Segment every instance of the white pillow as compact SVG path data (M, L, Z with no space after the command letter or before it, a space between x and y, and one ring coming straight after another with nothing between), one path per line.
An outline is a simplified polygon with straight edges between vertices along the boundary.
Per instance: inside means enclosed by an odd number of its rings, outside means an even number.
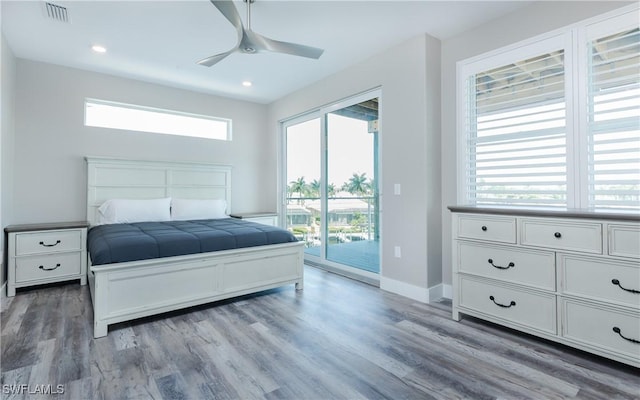
M171 198L162 198L158 199L109 199L98 208L99 220L99 224L131 223L135 222L156 221L168 221L171 219L170 210Z
M226 211L226 200L222 199L209 199L205 200L187 199L172 199L171 206L171 220L186 220L209 219L227 218Z

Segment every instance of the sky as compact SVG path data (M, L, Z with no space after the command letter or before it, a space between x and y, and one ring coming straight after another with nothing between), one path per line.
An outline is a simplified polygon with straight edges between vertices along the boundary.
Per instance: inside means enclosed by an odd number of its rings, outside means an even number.
M327 146L328 150L328 182L335 184L336 188L340 187L355 173L365 173L369 179L374 178L373 153L373 134L368 133L368 122L333 114L328 114ZM320 118L287 127L287 184L303 176L308 184L316 179L320 180L321 162L321 135Z

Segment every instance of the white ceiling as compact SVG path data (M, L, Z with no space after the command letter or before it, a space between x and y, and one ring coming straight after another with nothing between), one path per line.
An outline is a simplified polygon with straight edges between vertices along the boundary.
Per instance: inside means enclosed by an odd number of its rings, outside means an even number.
M419 34L426 33L443 40L473 28L530 3L523 1L321 1L306 0L288 1L258 0L252 5L251 23L253 30L273 39L298 43L326 49L321 58L316 60L271 53L249 55L235 53L210 68L197 65L195 61L231 49L236 43L236 33L232 26L208 0L157 1L68 1L48 0L68 9L70 24L52 20L45 16L43 1L19 1L1 0L2 30L13 53L17 57L94 71L218 95L263 103L268 103ZM90 48L94 44L101 44L109 50L104 54L93 53ZM246 5L241 1L234 1L235 6L245 21ZM253 86L248 88L241 85L244 80L252 80Z

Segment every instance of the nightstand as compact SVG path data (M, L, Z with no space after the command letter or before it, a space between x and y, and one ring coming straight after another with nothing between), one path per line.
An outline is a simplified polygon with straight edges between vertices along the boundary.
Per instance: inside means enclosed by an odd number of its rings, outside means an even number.
M76 222L15 225L6 226L5 231L8 236L7 254L8 262L7 297L15 296L16 288L55 282L79 279L82 286L86 284L87 258L86 248L87 230L89 224L85 221Z
M273 212L256 212L254 213L245 213L231 214L230 217L235 218L246 220L252 222L260 223L265 225L278 226L278 218L277 213Z

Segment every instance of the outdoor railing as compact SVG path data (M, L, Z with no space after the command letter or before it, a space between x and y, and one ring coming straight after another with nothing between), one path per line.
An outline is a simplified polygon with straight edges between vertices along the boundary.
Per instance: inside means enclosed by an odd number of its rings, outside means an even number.
M348 235L354 236L354 234L361 233L366 234L366 240L373 240L378 237L376 230L378 218L377 212L374 206L376 196L337 196L327 198L327 206L331 211L331 203L334 201L359 200L367 204L366 210L352 212L354 217L358 213L366 217L364 224L360 225L361 232L344 232L343 230L338 232L332 232L332 226L337 225L333 222L328 220L329 231L327 237L333 237L332 234L342 233L341 238L348 238ZM319 239L322 232L320 223L316 223L316 219L319 215L323 204L319 204L318 207L307 207L309 202L316 202L322 200L320 197L314 197L309 196L305 197L286 197L287 205L297 205L302 207L309 212L310 219L306 225L311 231L313 225L318 226L318 232L314 232L315 236L308 240L308 234L304 234L304 240L311 246L317 245L315 242ZM287 212L287 227L290 228L301 225L289 223L291 222L289 210ZM336 241L341 239L336 236ZM348 206L344 210L350 210ZM330 214L338 215L334 212ZM339 214L345 215L344 212Z

